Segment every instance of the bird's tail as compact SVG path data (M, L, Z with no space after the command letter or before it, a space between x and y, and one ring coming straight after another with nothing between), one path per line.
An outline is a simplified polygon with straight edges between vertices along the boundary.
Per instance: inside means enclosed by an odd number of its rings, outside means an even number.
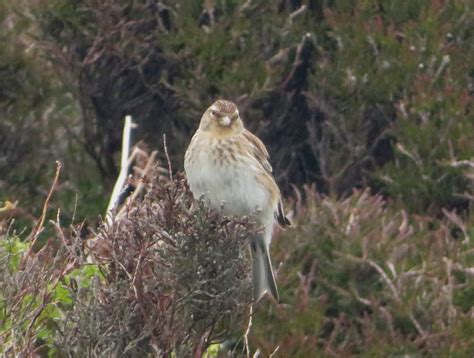
M273 272L270 256L268 249L268 245L265 243L263 235L257 235L251 243L252 259L253 292L255 302L266 292L272 295L276 301L280 300Z

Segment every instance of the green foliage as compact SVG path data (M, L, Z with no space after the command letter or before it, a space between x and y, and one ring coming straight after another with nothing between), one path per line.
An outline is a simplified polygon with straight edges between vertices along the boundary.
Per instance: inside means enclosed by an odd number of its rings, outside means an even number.
M388 138L394 146L394 160L379 151L384 147L377 148L374 141L371 155L379 165L367 177L368 183L394 197L400 198L410 210L422 212L447 207L465 208L469 201L462 193L467 190L472 190L472 181L465 177L463 167L454 167L457 161L471 159L474 149L473 122L470 118L471 104L469 93L472 79L469 59L473 56L472 35L467 14L472 10L467 2L450 1L446 3L415 1L402 5L396 1L379 2L375 1L360 2L348 7L326 9L326 20L329 26L327 34L330 41L321 45L322 57L315 69L311 90L315 93L344 105L338 114L343 117L336 121L340 135L347 136L361 148L371 136L363 128L382 127L379 139ZM353 146L344 141L346 148L330 153L327 160L345 155L356 161L368 154L364 151L352 155ZM382 118L370 121L370 113L375 108L384 108L388 105L391 111L381 110ZM342 165L336 161L332 170L337 172Z
M96 215L102 212L104 204L100 197L104 190L100 182L100 176L93 174L97 171L81 142L81 134L78 130L80 107L71 94L72 89L65 88L58 75L61 71L45 58L47 44L37 41L38 31L38 23L34 21L32 4L28 1L5 1L0 6L0 118L0 200L19 201L19 205L22 209L22 215L18 215L17 228L21 229L32 224L30 215L38 216L54 171L54 162L59 159L67 169L63 174L64 186L61 191L61 203L64 215L70 219L75 211L76 196L91 204L88 208L81 207L77 214L82 218L92 213Z
M44 259L48 248L43 249L42 254L32 260L28 260L31 246L22 242L18 236L7 234L1 237L0 246L0 267L2 271L2 277L0 281L0 348L1 355L17 355L19 347L24 353L32 351L34 342L37 342L39 350L42 345L51 346L53 340L54 332L51 328L55 322L63 317L58 306L65 303L70 303L65 293L58 284L62 274L56 271L57 265L62 258L60 254L50 260L51 266L45 265Z
M15 102L13 112L35 110L42 119L33 121L39 133L49 132L62 137L62 147L46 135L42 140L45 158L57 153L72 167L67 173L71 190L64 193L65 209L71 217L77 191L92 205L81 208L80 217L101 212L106 204L99 200L88 200L109 189L117 173L117 158L124 115L132 114L139 126L134 135L154 146L161 146L161 133L168 134L170 153L174 168L182 168L183 152L202 112L218 96L237 101L245 121L268 145L278 182L287 194L292 185L316 182L319 191L347 195L354 188L368 185L378 191L403 201L410 211L437 213L444 207L466 210L471 200L466 193L473 188L461 160L471 160L473 151L472 104L472 72L469 61L474 55L468 14L472 11L469 1L426 2L419 0L401 4L397 1L331 1L324 4L311 0L302 9L295 1L282 1L278 4L256 1L249 2L219 1L202 4L191 1L164 1L154 5L144 1L109 1L105 4L89 1L56 0L32 5L22 3L4 6L29 16L16 15L13 29L5 34L5 44L23 31L32 36L22 36L24 46L7 48L3 60L9 69L5 75L13 92L25 93L26 102ZM47 166L42 158L38 176L20 167L12 171L14 182L23 187L44 181ZM49 51L24 53L36 39ZM28 155L36 153L31 135L23 140ZM17 163L17 151L6 155ZM87 168L88 177L75 168ZM64 131L51 130L51 126L57 126ZM22 81L15 80L23 72ZM28 163L36 159L24 157Z
M48 104L47 98L51 93L50 86L40 64L35 59L34 51L25 52L29 44L21 34L25 27L24 22L20 21L16 22L7 17L7 7L4 3L0 9L0 16L4 23L0 32L0 90L0 135L0 169L3 181L9 184L7 190L0 186L0 200L6 200L14 201L18 198L8 196L8 189L17 192L31 192L32 187L42 180L41 163L34 163L41 156L41 148L46 142L42 133L47 128L47 124L37 119L44 113ZM38 164L27 167L18 164L22 162Z

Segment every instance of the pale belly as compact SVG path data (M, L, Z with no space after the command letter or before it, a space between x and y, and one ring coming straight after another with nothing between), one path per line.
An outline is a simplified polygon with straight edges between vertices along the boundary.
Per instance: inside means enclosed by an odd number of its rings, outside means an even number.
M268 191L256 180L255 171L247 165L216 165L210 157L203 157L204 152L199 160L192 163L187 163L186 168L187 179L191 190L196 199L202 199L208 201L209 205L218 210L222 209L224 214L228 215L243 216L250 216L255 218L263 224L271 220L273 210L269 206L270 199ZM197 161L201 165L195 165Z

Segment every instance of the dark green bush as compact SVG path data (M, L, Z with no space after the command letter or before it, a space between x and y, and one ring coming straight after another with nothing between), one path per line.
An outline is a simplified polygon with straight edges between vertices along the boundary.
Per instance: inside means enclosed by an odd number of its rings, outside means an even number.
M60 191L61 201L64 216L71 220L77 198L91 204L86 208L80 208L76 214L82 218L88 215L96 215L103 211L103 202L97 199L105 192L94 164L82 145L79 122L80 105L63 85L57 73L61 70L48 60L45 55L50 49L46 43L38 38L39 28L37 22L33 21L33 4L28 1L3 1L0 5L0 192L0 201L8 200L12 202L19 201L18 208L17 227L22 230L25 225L30 225L31 215L40 216L41 204L48 189L50 179L54 171L54 161L61 160L65 168L63 175L63 185ZM53 199L52 206L57 205Z
M183 151L204 109L219 95L237 101L246 122L269 146L277 179L287 193L291 184L316 182L319 191L348 195L354 187L370 185L377 190L405 201L410 210L439 212L441 207L466 209L470 201L463 193L472 188L460 168L452 164L472 157L473 149L471 111L472 73L469 60L473 54L468 1L433 2L413 1L402 6L395 1L330 2L322 6L315 1L283 1L279 3L218 1L206 3L202 7L193 1L131 2L115 0L105 4L89 1L56 0L34 7L34 13L42 31L40 36L50 45L49 57L61 65L61 78L81 105L81 134L86 150L108 183L116 176L115 154L119 148L120 128L124 115L132 114L139 125L138 136L155 146L164 131L171 139L170 150L174 168L181 168Z

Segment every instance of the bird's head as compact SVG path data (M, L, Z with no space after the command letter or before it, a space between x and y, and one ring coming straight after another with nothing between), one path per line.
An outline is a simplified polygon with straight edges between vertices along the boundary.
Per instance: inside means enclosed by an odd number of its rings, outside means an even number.
M243 128L243 124L238 111L237 107L233 102L225 100L217 100L205 111L201 119L200 128L207 130L214 131L218 134L231 134L237 132Z

